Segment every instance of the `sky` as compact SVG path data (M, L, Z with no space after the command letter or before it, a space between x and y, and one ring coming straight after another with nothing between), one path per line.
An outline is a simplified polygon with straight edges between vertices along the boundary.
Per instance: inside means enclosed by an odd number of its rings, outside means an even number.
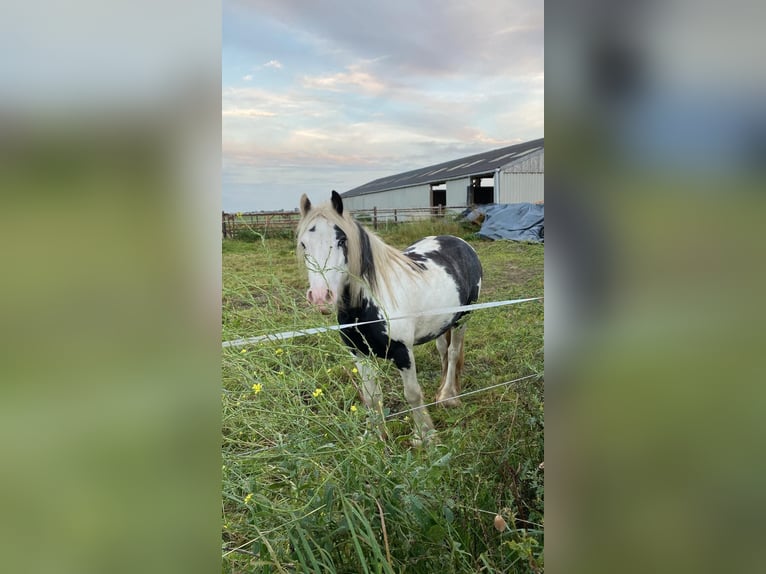
M543 1L537 0L391 0L384 2L336 0L224 0L222 46L222 207L225 211L292 210L304 192L315 202L328 198L332 189L342 193L377 178L537 138L543 137L544 53Z

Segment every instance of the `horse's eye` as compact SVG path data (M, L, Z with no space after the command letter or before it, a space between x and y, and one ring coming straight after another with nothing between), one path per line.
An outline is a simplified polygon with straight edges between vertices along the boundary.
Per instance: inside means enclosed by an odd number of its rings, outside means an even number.
M345 247L347 240L346 238L340 238L338 241L338 247L342 248Z

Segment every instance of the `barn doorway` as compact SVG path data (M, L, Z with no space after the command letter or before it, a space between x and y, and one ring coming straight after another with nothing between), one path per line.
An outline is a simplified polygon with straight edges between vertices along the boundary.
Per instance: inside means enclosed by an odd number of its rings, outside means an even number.
M471 177L471 183L467 188L467 201L468 205L477 205L494 203L494 178L486 176Z
M432 208L442 207L441 208L446 207L446 183L438 183L436 184L431 184L431 193L430 204Z

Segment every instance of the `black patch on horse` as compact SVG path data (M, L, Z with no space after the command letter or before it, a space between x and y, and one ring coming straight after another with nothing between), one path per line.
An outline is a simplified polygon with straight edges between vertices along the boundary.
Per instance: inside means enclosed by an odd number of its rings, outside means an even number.
M336 225L334 225L335 234L336 240L341 248L343 252L344 256L344 261L348 264L348 254L347 237L345 233L341 228Z
M410 247L404 251L404 255L413 261L419 269L424 270L428 269L425 263L429 259L424 255L414 251L410 251Z
M441 249L428 252L421 256L444 268L454 281L459 291L460 305L471 304L477 300L479 295L479 282L483 273L480 261L476 253L467 243L453 236L444 235L433 238L439 245ZM470 311L457 313L453 319L451 326L456 324Z
M452 328L458 321L461 317L468 314L468 312L456 314L451 321L444 326L441 330L435 333L430 333L414 341L414 345L419 345L436 339Z
M376 279L375 264L372 252L369 235L365 229L357 222L355 222L358 230L360 243L360 271L361 279L367 283L374 293L376 286Z
M474 250L465 242L454 236L435 236L435 240L439 245L441 249L425 253L425 257L443 268L453 279L458 287L461 305L474 303L478 298L478 283L482 276L482 269L481 264Z
M390 339L385 329L385 323L381 322L341 330L341 338L349 347L367 355L371 355L392 360L398 369L409 369L412 365L407 347L402 342ZM339 307L337 317L340 324L380 320L383 316L378 307L368 299L364 298L358 307L352 308L350 300L350 290L347 285L342 296L342 303Z

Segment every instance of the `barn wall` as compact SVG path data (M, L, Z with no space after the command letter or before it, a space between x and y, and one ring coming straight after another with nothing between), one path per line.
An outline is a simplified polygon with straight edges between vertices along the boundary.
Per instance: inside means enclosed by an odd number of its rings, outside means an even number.
M446 198L447 206L451 207L454 206L466 206L466 189L470 184L470 178L460 178L462 179L451 180L446 182Z
M540 149L503 167L496 175L496 202L501 203L537 202L544 201L544 149Z
M372 209L376 207L380 209L385 209L419 207L430 207L430 185L426 184L405 188L385 191L357 196L348 198L344 198L344 205L353 210L358 209Z
M516 173L500 172L498 175L499 188L496 192L496 201L499 203L510 203L533 202L544 201L544 174L540 173Z
M541 149L526 156L501 168L501 171L505 172L520 173L544 173L544 150Z

